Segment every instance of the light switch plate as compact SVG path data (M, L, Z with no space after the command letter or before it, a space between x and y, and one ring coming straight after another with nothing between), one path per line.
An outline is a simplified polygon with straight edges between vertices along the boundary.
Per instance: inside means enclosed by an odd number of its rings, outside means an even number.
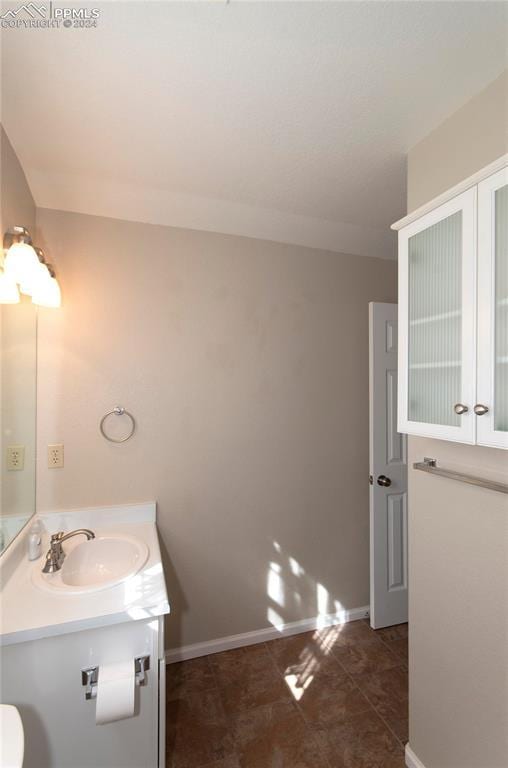
M64 444L49 444L48 447L48 468L62 468L64 465Z
M11 445L7 447L6 454L7 471L20 471L24 469L24 461L25 447L22 445Z

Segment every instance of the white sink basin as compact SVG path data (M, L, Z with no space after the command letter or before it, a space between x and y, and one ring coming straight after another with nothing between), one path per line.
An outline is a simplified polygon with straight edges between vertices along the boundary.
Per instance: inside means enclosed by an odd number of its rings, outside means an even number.
M77 544L66 556L61 569L54 574L42 574L41 561L37 563L32 573L33 582L39 587L63 594L80 594L97 591L111 587L125 581L137 573L145 563L148 557L148 548L145 543L131 536L114 534L101 536ZM64 552L68 542L63 543Z

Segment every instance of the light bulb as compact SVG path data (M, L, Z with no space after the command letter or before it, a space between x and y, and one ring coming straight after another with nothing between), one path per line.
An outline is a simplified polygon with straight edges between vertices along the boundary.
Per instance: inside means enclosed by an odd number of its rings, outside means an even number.
M32 294L32 302L35 304L46 307L57 308L61 306L61 292L58 282L55 277L52 277L46 268L47 277L37 282L37 283Z
M5 259L4 266L4 270L7 275L17 283L30 285L33 276L40 264L39 259L33 247L26 243L20 242L16 242L8 249Z
M0 271L0 304L15 304L20 302L19 292L15 281L8 275L4 272Z

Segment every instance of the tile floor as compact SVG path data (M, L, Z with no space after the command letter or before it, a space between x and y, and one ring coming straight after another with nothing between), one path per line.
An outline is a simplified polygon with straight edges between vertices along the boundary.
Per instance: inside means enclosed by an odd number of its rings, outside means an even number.
M404 768L403 746L407 739L407 624L374 632L363 620L167 666L167 768Z

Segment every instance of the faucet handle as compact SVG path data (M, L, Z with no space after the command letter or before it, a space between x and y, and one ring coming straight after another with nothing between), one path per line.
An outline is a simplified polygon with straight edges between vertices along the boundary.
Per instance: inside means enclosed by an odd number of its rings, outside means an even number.
M58 531L58 532L51 535L51 543L55 543L59 541L63 538L64 534L64 531Z

